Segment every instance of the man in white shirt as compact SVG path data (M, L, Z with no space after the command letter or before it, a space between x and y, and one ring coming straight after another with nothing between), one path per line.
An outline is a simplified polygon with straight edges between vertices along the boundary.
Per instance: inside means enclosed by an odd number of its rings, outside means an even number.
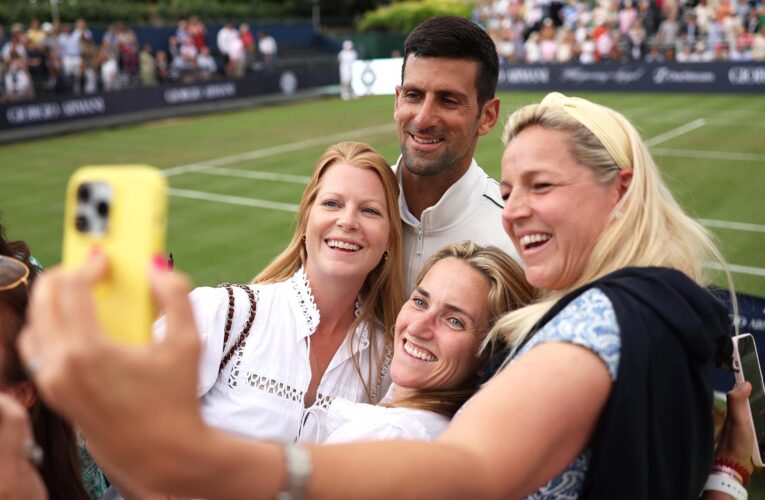
M258 32L258 49L263 59L263 63L266 69L272 68L275 62L278 48L275 39L271 36L263 32Z
M491 131L499 118L499 100L495 96L498 74L498 58L493 41L483 29L466 19L448 16L432 17L414 29L406 40L401 85L397 87L394 114L398 127L401 155L395 167L401 188L399 202L404 231L404 268L408 290L413 289L417 275L425 261L443 245L467 240L498 246L519 262L518 255L502 226L501 213L503 206L498 184L479 167L473 158L478 139Z
M224 63L228 63L229 53L232 44L235 39L239 37L239 33L231 23L226 23L219 31L217 34L216 39L217 48L224 60Z
M350 100L353 96L353 91L351 85L353 63L358 59L358 53L353 47L353 42L350 40L345 40L342 45L342 49L338 54L339 72L340 76L341 94L341 98L344 100Z

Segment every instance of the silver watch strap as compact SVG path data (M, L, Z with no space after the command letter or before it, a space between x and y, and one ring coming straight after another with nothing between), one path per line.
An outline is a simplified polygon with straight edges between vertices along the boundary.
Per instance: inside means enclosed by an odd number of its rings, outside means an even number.
M276 498L278 500L303 500L305 497L305 492L312 468L310 453L304 448L298 444L294 443L286 443L284 447L286 475L286 479L285 490L279 493Z

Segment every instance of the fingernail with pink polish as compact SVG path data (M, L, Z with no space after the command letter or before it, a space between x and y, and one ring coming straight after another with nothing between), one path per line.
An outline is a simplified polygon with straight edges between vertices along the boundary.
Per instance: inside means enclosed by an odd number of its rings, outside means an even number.
M161 254L158 254L153 257L152 262L153 269L165 271L169 269L168 261L167 257Z

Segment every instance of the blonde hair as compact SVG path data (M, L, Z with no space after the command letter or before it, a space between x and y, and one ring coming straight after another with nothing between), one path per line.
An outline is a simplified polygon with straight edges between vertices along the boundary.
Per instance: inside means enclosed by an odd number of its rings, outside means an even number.
M418 275L417 281L418 285L436 263L447 258L459 259L480 274L489 283L489 292L486 297L489 320L486 330L479 332L481 336L485 335L494 324L496 320L509 311L524 307L533 300L535 291L526 280L521 267L501 249L493 246L482 246L470 241L447 245L431 256ZM465 401L474 394L481 376L477 373L458 387L442 389L425 389L412 396L390 405L428 410L451 418ZM490 353L485 350L477 354L485 362Z
M370 336L369 367L370 372L363 376L357 357L353 357L356 370L363 384L369 400L373 401L379 397L372 383L382 377L383 359L393 341L389 333L405 297L402 258L402 231L398 206L399 187L395 175L387 161L369 145L356 142L342 142L330 146L319 159L302 197L298 211L296 228L292 238L286 249L252 280L253 283L273 283L286 280L307 263L307 255L303 238L307 228L309 213L318 193L322 177L329 167L336 164L346 164L373 171L378 175L384 187L390 231L388 237L387 255L368 275L360 291L363 301L360 312L350 327L353 333L362 322L368 324ZM385 349L379 353L377 347L378 323L385 337ZM371 374L372 361L377 361L378 374ZM348 348L355 344L352 338Z
M622 169L632 169L631 183L611 214L611 218L595 245L583 272L576 281L563 290L544 291L536 303L509 314L499 320L489 338L502 337L510 344L517 346L524 340L534 326L561 296L577 288L624 267L662 266L679 270L699 284L706 284L709 278L703 270L703 264L709 257L721 263L726 275L729 288L733 293L733 282L723 258L707 231L683 211L672 196L646 146L634 126L621 114L611 109L580 98L570 98L553 92L540 103L526 106L510 115L502 139L506 147L525 129L536 126L549 130L566 132L569 136L568 144L569 152L578 163L590 167L599 181L605 183L613 182ZM731 293L735 316L737 312L735 295Z

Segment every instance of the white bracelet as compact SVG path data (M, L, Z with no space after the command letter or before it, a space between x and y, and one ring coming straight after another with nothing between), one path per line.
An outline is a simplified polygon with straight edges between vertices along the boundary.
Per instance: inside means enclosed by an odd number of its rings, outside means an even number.
M747 500L748 494L747 490L739 483L726 476L714 473L709 475L702 491L716 491L730 495L735 500Z
M298 444L292 443L288 443L284 445L286 476L285 490L281 492L276 496L277 500L303 500L305 497L305 490L312 470L311 457L309 452Z

